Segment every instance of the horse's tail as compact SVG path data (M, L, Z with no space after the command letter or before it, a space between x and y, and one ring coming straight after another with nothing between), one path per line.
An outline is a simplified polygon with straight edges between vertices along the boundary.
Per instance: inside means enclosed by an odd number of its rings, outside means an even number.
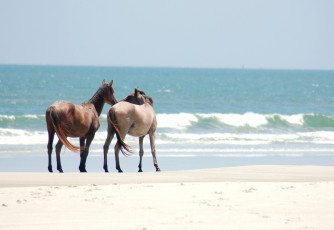
M131 146L130 146L126 144L121 136L118 126L115 121L115 115L113 111L114 110L109 110L107 118L109 123L113 126L114 129L118 140L117 143L120 148L121 152L126 156L127 156L131 155L126 152L133 153ZM126 150L127 152L123 151Z
M67 138L68 130L68 124L67 124L59 118L58 114L55 108L54 107L50 107L49 109L50 115L50 119L57 134L62 143L70 150L74 152L79 152L80 148L81 147L76 146L69 142Z

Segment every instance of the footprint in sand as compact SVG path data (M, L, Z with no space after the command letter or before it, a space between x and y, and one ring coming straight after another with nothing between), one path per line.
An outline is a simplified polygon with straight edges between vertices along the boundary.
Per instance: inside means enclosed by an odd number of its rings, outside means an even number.
M284 187L281 187L281 189L294 189L296 187L292 186L288 186Z
M250 193L254 191L256 191L256 189L254 188L250 188L242 191L245 193Z

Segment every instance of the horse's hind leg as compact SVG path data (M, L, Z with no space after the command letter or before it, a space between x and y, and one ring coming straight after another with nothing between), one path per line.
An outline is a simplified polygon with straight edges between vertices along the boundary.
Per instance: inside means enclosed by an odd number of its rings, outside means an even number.
M117 169L119 173L122 173L123 172L120 167L119 156L120 148L117 142L114 148L115 152L116 170Z
M63 172L61 164L60 155L61 149L63 145L63 144L60 139L56 145L56 151L57 165L57 169L60 173L64 173Z
M152 154L154 165L156 169L156 171L160 171L160 167L159 169L156 157L155 142L155 132L151 133L149 134L150 140L150 142Z
M53 143L55 132L54 130L48 130L48 132L49 138L47 147L48 149L48 170L49 172L53 172L52 167L52 161L51 157L53 148Z
M110 144L114 136L115 132L115 131L108 122L108 133L105 143L103 147L104 151L104 163L103 167L105 171L106 172L110 172L108 171L107 160L107 156Z
M120 167L119 157L119 153L121 149L120 145L118 144L118 140L117 142L114 149L115 151L116 168L120 174L121 173L123 172L121 168ZM123 132L121 130L120 137L120 138L124 140L126 135L128 131L128 129L124 129Z
M142 172L142 160L144 152L143 147L143 142L144 136L140 137L139 138L139 145L140 149L139 151L140 161L138 166L139 170L138 172Z

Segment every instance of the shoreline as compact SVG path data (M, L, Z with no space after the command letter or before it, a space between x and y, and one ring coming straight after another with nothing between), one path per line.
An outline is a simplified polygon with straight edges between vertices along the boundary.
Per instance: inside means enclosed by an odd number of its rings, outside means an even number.
M307 166L309 165L334 167L334 156L305 156L301 157L289 156L244 157L231 157L209 156L200 156L190 157L186 156L176 157L166 157L162 155L157 156L159 166L163 173L177 171L202 170L214 168L226 168L237 167L258 166L273 165L278 166L282 165L291 166ZM0 173L12 172L33 173L48 173L48 167L47 156L44 152L37 155L30 154L14 155L9 154L5 156L0 156ZM78 167L80 162L80 157L75 153L67 152L61 155L61 160L64 173L79 173ZM129 157L120 156L120 163L124 173L136 173L138 169L139 156L136 154ZM88 173L104 173L103 164L103 154L99 155L93 155L89 156L86 165ZM143 158L143 172L155 172L155 168L153 165L151 153L146 153ZM116 173L114 155L113 153L108 155L108 167L110 173ZM54 173L57 173L56 166L56 157L53 153L52 161Z
M334 167L328 166L298 166L276 165L254 165L252 166L245 166L218 168L191 170L181 170L161 172L147 172L139 173L135 172L123 173L118 173L114 172L110 173L98 173L94 172L90 173L79 173L72 172L66 173L30 172L0 172L0 179L1 177L0 188L11 187L25 187L48 186L81 186L93 184L97 185L120 184L134 184L157 183L172 183L195 182L320 182L318 181L334 182Z
M334 167L322 166L311 166L259 165L257 166L248 166L179 171L135 173L32 173L10 172L0 173L0 229L50 229L147 229L229 229L233 230L242 229L315 229L330 230L334 224L333 200L334 182Z

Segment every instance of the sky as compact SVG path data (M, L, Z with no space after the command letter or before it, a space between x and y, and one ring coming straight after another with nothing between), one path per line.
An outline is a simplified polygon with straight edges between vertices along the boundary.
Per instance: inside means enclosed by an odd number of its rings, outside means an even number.
M0 0L0 64L57 65L120 66L151 67L219 68L305 69L334 69L334 1L330 0L235 0L231 1L219 0L117 0L96 0L92 1L82 0Z

